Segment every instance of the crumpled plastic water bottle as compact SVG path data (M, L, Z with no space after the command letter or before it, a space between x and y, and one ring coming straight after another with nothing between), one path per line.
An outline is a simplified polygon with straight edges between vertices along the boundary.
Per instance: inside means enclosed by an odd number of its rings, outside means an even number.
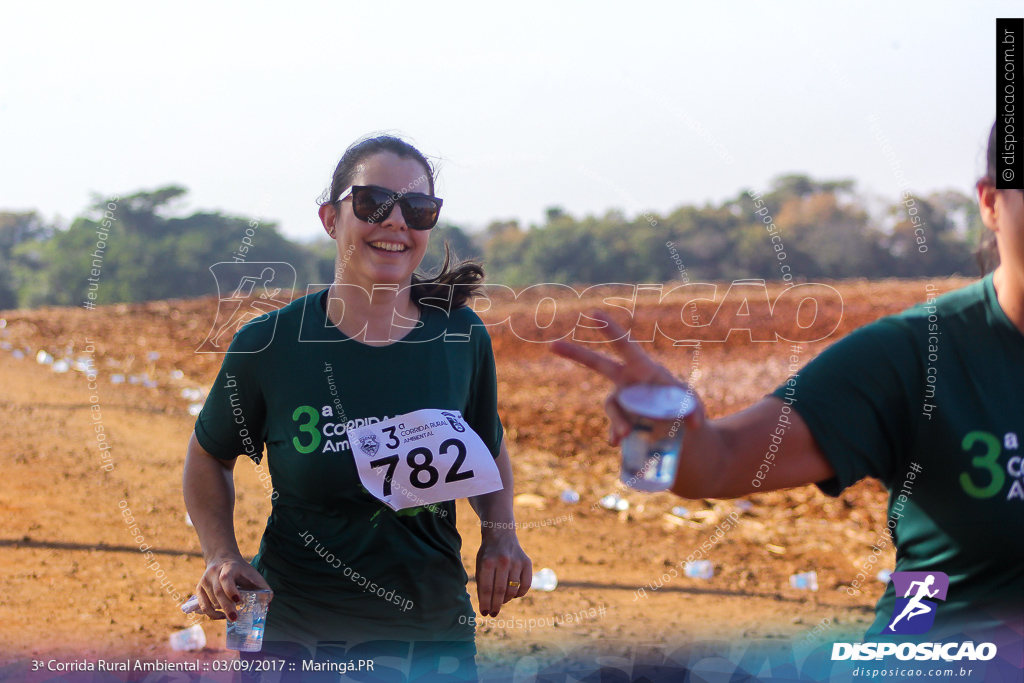
M604 508L609 510L624 511L629 509L629 501L614 493L605 496L600 501L600 505Z
M561 494L561 498L562 502L570 504L574 504L579 502L580 498L579 494L575 490L571 489L565 489Z
M813 592L818 592L818 587L817 576L815 570L810 572L800 573L790 576L790 583L793 588L804 590L809 590Z
M171 634L170 639L170 645L173 650L178 651L202 650L207 644L204 630L201 625L196 624L191 627Z
M684 567L684 573L687 577L707 580L713 577L714 573L714 569L712 563L706 560L699 560L692 562L687 562Z
M555 572L549 568L544 568L533 574L532 589L547 592L553 591L556 587L558 582Z

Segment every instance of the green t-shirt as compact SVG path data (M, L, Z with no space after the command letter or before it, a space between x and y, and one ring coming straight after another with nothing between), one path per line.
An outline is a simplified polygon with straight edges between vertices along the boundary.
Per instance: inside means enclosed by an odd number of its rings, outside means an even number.
M264 443L274 492L272 509L254 565L276 593L268 613L266 637L305 642L359 639L472 640L473 612L466 586L454 500L396 512L369 494L361 484L346 434L346 430L425 408L459 410L496 459L504 433L497 411L495 368L490 340L478 316L466 307L450 311L421 303L420 325L400 341L376 348L351 339L330 323L325 313L326 288L249 323L236 333L194 428L199 445L216 457L229 460L245 453L259 464Z
M896 571L942 571L950 577L947 599L937 603L936 621L928 638L938 634L935 629L957 632L968 626L986 627L1021 619L1024 614L1024 489L1020 440L1024 435L1024 337L1000 308L990 275L980 281L864 327L836 343L806 365L798 377L773 392L801 415L837 476L818 485L831 496L867 476L878 478L890 492L888 521L895 526ZM876 606L876 619L866 634L878 635L890 622L896 598L892 581ZM859 585L875 580L875 571L860 570Z

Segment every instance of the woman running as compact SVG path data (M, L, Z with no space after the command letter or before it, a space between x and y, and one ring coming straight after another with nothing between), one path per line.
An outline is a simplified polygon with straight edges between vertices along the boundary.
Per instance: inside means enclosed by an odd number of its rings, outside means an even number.
M411 144L384 135L355 143L341 157L319 214L326 232L336 241L339 261L334 283L248 324L236 333L198 419L188 447L183 482L185 502L200 539L207 567L196 589L202 612L214 619L235 619L239 589L272 588L262 656L371 658L375 651L412 662L412 674L430 672L441 654L460 658L459 678L475 677L474 613L466 587L454 498L467 497L482 522L482 543L476 559L476 582L481 614L494 617L508 600L525 595L531 586L531 564L516 538L512 507L512 472L497 408L495 366L489 337L479 319L465 304L484 275L479 265L445 263L439 276L427 279L416 275L443 200L434 197L434 169ZM232 523L234 493L232 472L239 454L260 461L265 443L274 502L257 556L248 564L239 551Z
M949 587L928 637L1009 624L1019 634L1024 623L1024 490L1021 439L1024 434L1024 191L995 188L996 127L989 139L986 176L976 184L981 216L995 242L995 270L976 283L861 328L828 348L770 396L736 414L708 421L702 405L684 420L685 439L673 492L688 498L725 498L814 483L833 497L865 476L879 478L890 492L889 525L897 549L896 572L941 572L948 575ZM607 317L597 314L606 324L605 332L624 362L620 363L577 345L556 341L553 351L607 376L618 388L635 384L684 384L622 336L626 333ZM896 588L892 581L878 603L868 637L881 634L895 616ZM611 420L612 443L618 444L632 428L612 395L605 405ZM852 585L861 586L868 578L861 572ZM780 430L785 415L791 426Z

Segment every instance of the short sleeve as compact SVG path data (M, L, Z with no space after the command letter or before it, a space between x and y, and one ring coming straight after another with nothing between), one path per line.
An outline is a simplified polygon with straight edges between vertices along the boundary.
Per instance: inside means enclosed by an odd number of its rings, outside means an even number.
M206 451L219 459L230 460L240 455L248 455L256 464L260 462L263 449L263 430L266 413L266 406L257 370L260 353L248 352L249 345L245 327L234 336L194 427L197 440Z
M471 339L475 351L473 380L465 416L468 424L481 438L490 450L494 459L498 457L504 433L498 412L496 368L490 338L484 327L480 325L472 328Z
M923 399L922 367L912 331L904 322L887 318L859 329L834 344L808 363L796 377L774 391L773 395L791 405L807 425L820 449L837 474L833 479L817 483L822 492L833 496L865 477L876 477L889 487L893 475L909 451L916 421L915 402Z

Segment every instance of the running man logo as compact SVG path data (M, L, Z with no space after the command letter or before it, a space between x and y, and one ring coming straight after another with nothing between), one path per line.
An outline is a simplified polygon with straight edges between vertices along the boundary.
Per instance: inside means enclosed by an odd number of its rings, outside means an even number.
M932 600L945 601L949 583L948 576L942 572L895 572L890 576L897 595L892 620L883 632L908 635L924 634L933 626L938 604Z
M265 321L269 318L268 313L284 306L290 301L296 280L296 270L287 262L219 262L209 267L218 288L218 305L216 317L206 338L195 353L226 353L235 333L246 324ZM267 336L266 348L272 339L274 329ZM239 352L256 353L263 349L253 349Z

